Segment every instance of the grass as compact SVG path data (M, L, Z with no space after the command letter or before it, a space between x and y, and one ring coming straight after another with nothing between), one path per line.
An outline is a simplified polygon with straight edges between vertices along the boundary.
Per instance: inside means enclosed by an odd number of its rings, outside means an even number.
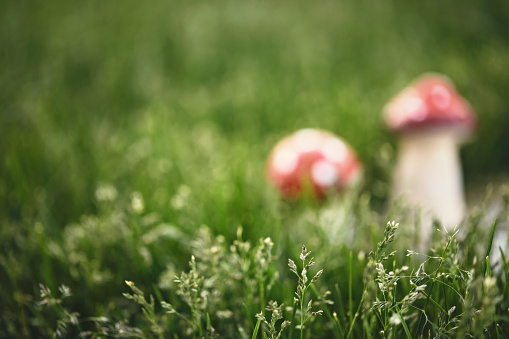
M480 3L474 0L412 4L399 0L375 4L359 1L289 2L218 1L129 3L5 2L0 4L0 249L0 337L130 336L135 337L339 337L507 337L508 264L504 247L498 249L494 221L498 217L497 232L508 228L507 196L499 186L509 164L508 145L509 32L506 1ZM448 74L479 114L477 138L461 150L467 188L475 201L457 236L437 232L426 253L416 254L418 241L412 234L413 219L402 206L388 206L387 195L395 151L394 138L385 129L379 114L384 104L413 78L428 70ZM265 182L264 165L271 148L281 137L303 127L324 128L341 136L356 149L366 168L363 188L320 204L312 201L282 202ZM293 273L287 259L299 262L303 243L318 263L303 274L301 265ZM476 198L492 180L494 196L481 202ZM309 274L308 284L321 269L321 277L309 286L302 276Z

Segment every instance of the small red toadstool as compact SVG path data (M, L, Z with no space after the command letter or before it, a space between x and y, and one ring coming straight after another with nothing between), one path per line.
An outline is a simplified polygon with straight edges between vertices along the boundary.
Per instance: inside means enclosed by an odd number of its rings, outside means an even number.
M362 170L362 166L352 148L341 139L331 133L315 129L302 129L280 141L271 152L267 167L267 176L270 181L284 198L295 198L301 196L308 185L316 197L320 199L325 197L328 191L332 190L341 191L359 180Z
M458 148L475 129L476 121L475 114L469 103L458 94L448 77L436 74L424 74L389 102L384 109L384 118L389 128L399 134L399 150L394 175L393 198L403 197L412 204L420 206L434 218L438 219L446 229L451 230L463 219L466 205L464 196L463 181ZM421 235L428 239L431 225L424 225Z

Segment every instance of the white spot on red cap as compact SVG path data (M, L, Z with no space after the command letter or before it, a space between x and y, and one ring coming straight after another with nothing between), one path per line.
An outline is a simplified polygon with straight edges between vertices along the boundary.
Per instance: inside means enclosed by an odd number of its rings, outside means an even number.
M424 120L427 116L427 112L425 102L420 97L418 92L411 88L409 88L404 90L401 94L390 102L386 109L386 115L388 124L393 128L398 128L406 123L410 120L419 122Z
M405 102L405 106L407 110L407 115L411 116L411 119L418 122L425 120L427 116L427 112L425 103L422 99L418 97L415 97Z
M337 170L334 165L324 160L317 160L313 165L311 169L311 175L312 181L316 184L321 187L329 187L333 186L336 182L338 178Z
M340 164L345 161L347 156L348 150L345 144L340 140L336 138L328 138L323 144L320 149L321 152L326 159L332 162Z
M275 153L273 160L273 165L275 170L282 174L288 174L294 171L298 164L298 160L299 156L297 152L291 149L287 148L281 148Z
M435 106L436 106L440 109L443 110L447 109L450 105L451 101L451 97L450 92L447 88L441 85L434 85L431 90L431 98Z
M294 138L294 144L299 152L309 152L314 151L318 149L322 140L322 135L319 131L311 129L302 129L295 133Z

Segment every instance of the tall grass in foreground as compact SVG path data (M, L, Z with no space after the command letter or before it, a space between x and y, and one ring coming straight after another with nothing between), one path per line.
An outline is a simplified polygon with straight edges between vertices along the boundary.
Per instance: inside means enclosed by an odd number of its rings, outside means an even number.
M123 274L129 291L118 294L119 299L102 312L93 316L80 316L68 302L75 298L68 286L61 285L56 292L41 284L40 295L34 297L30 330L46 336L69 337L200 338L228 337L233 338L448 338L481 337L504 338L508 336L508 262L503 248L492 248L497 222L485 228L482 209L477 209L463 226L465 230L451 234L437 232L428 252L420 253L404 247L413 246L401 228L410 226L391 221L383 228L374 227L370 230L377 241L371 249L359 248L360 241L352 240L352 246L344 242L324 243L313 249L293 243L287 245L282 241L277 245L269 238L260 239L256 244L243 240L243 230L239 227L234 242L227 242L222 235L213 235L208 227L203 226L191 242L191 256L187 268L181 271L169 265L158 280L140 289L137 281L131 281L128 268ZM176 236L174 229L157 230L159 236ZM501 259L496 263L489 260L496 251ZM309 233L308 240L316 243L316 235ZM355 231L354 239L368 235ZM145 239L155 236L148 232L140 236ZM401 209L402 221L409 216ZM340 264L334 258L329 256L342 256ZM365 233L370 228L356 225ZM507 218L507 207L500 217ZM89 232L82 237L97 236ZM286 233L282 238L291 239ZM362 210L357 202L355 208Z

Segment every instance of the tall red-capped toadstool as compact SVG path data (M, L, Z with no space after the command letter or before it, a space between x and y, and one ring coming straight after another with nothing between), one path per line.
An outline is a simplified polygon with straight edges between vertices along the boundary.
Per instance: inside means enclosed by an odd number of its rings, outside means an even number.
M295 198L301 196L307 187L311 187L313 195L320 199L324 198L329 190L342 191L360 179L362 166L352 148L341 139L331 133L315 129L302 129L280 141L271 152L267 167L267 176L270 181L284 198Z
M464 194L462 172L459 156L459 147L474 131L476 123L475 113L467 101L458 94L453 84L447 77L437 74L424 74L389 102L383 112L386 123L391 130L399 134L399 149L393 181L393 198L404 197L410 204L421 206L423 213L428 213L427 224L422 225L421 235L422 239L428 239L431 231L431 218L437 218L447 230L452 230L464 217L466 205Z

